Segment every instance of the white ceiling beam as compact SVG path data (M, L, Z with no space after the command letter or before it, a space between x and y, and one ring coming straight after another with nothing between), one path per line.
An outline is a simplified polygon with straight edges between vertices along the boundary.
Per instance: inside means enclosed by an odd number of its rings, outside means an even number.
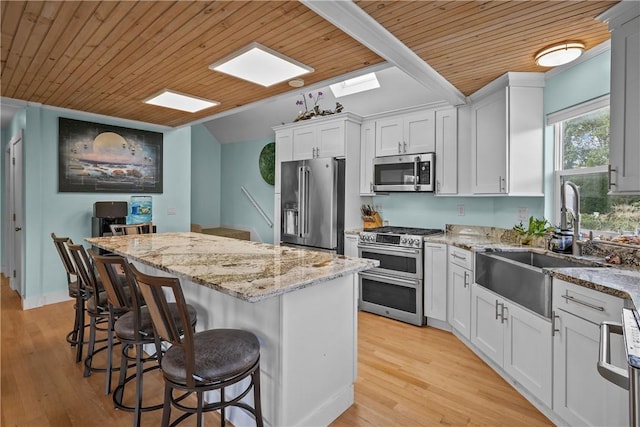
M453 105L460 105L465 104L465 96L453 85L379 23L358 6L350 0L346 1L298 0L313 11L380 56L406 73L428 89L434 92Z

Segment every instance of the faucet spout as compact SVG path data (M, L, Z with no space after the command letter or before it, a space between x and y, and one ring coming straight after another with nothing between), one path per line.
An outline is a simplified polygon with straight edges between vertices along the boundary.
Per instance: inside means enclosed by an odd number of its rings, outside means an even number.
M566 181L561 187L561 229L566 230L568 229L567 217L566 194L566 187L570 187L574 193L572 210L573 212L573 232L572 255L580 255L580 249L577 243L580 239L580 195L578 187L572 181Z

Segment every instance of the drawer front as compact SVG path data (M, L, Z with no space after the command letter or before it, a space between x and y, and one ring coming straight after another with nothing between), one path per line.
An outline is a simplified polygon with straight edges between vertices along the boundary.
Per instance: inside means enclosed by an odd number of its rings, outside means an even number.
M610 321L621 322L622 309L626 303L624 299L561 280L553 279L552 284L552 288L553 310L559 309L568 312L599 325L603 321Z
M473 255L471 251L466 250L450 245L449 246L449 252L448 256L449 262L470 270L473 270Z

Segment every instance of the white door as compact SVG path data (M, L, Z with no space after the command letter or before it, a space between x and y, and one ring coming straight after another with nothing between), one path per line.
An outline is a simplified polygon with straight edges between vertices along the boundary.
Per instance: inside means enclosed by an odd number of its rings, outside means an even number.
M376 129L375 133L376 147L376 156L380 156L395 155L403 153L403 117L395 117L376 121Z
M9 270L11 288L19 293L23 299L25 295L22 282L22 257L24 241L23 220L23 181L22 177L23 167L23 145L22 132L21 132L10 141L10 187L9 203L10 215L8 219L10 224L9 243L6 247L11 251Z
M468 340L470 337L470 319L471 315L470 310L470 272L466 269L455 264L449 262L449 274L448 278L449 296L449 311L448 315L450 318L449 323L462 335Z
M503 367L506 372L549 407L552 405L552 348L551 323L548 319L540 317L512 303L505 307L505 319L504 360Z
M447 272L446 268L447 252L447 248L446 244L429 243L424 244L424 316L446 322L447 318Z
M587 321L562 311L556 311L555 327L558 331L554 334L553 353L553 410L572 426L628 426L628 392L602 378L597 371L597 365L599 354L599 325ZM624 348L622 342L612 340L611 348Z
M458 190L458 168L457 164L458 160L457 111L456 107L446 110L436 111L436 134L435 139L436 163L435 167L436 179L436 194L457 194Z
M503 366L504 342L504 321L502 318L505 302L486 289L474 283L471 290L471 342L483 352L487 356L500 366Z
M422 153L435 152L435 110L427 110L406 115L404 119L404 130L403 153L413 153L417 154Z

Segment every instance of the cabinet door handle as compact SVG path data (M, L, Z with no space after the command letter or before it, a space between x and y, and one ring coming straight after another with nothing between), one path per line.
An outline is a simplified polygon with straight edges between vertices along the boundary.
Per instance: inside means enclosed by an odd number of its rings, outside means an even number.
M464 273L464 286L465 288L469 286L469 273L470 272L466 271Z
M436 180L436 193L440 193L440 181L438 180Z
M398 153L402 153L402 144L399 140L398 145Z
M501 310L498 310L499 305L500 306L504 306L504 304L503 303L499 303L499 300L496 299L495 310L495 318L497 321L500 316L501 312Z
M407 143L405 142L403 142L403 152L406 153L407 151L406 146L407 148Z
M502 307L500 315L501 317L501 324L504 324L508 317L508 307L503 304L502 303ZM507 313L506 317L505 315L505 310Z
M506 180L504 177L500 176L499 177L499 192L501 193L505 193L506 191Z
M555 311L552 311L552 327L551 329L552 333L552 337L556 335L555 334L556 332L560 332L560 329L557 329L556 326L556 319L560 319L560 318L556 313Z
M612 166L610 163L608 166L608 190L611 190L611 187L616 185L616 183L612 182L612 172L617 172L617 170L616 168L612 168Z
M458 259L467 261L466 260L466 256L461 256L456 253L452 253L451 255L452 257Z
M605 307L595 305L575 298L575 297L568 295L561 295L561 297L565 299L569 302L570 301L590 308L599 311L605 311Z
M370 192L373 192L373 182L370 181Z

